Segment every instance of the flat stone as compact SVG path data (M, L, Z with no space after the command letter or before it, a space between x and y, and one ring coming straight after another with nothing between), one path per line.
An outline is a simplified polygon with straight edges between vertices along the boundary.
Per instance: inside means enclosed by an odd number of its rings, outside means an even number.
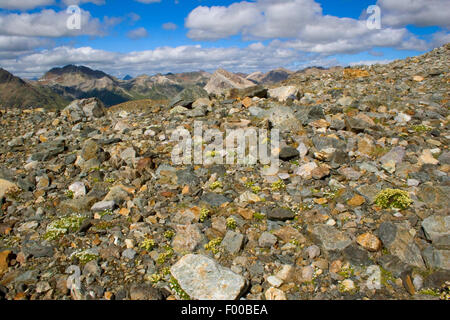
M450 216L443 216L433 215L423 220L422 225L424 231L427 239L431 240L435 246L443 246L450 247Z
M209 192L211 193L206 193L202 195L201 200L202 201L209 204L214 207L219 207L223 204L231 201L230 199L220 194Z
M272 286L277 288L281 286L283 284L283 280L282 280L275 276L270 276L267 278L267 282Z
M135 255L136 255L136 251L133 249L129 248L125 250L122 253L122 257L123 257L130 260L134 259Z
M450 250L439 249L428 246L422 253L422 255L428 267L433 269L437 269L450 270Z
M295 99L297 98L298 90L299 89L293 86L282 86L284 87L279 87L271 89L268 90L268 96L271 98L277 99L279 101L285 101L290 98Z
M283 221L290 220L295 218L295 213L290 210L291 209L285 208L276 207L268 212L267 214L267 218L271 220L279 221Z
M189 254L180 259L176 264L171 267L171 273L178 282L180 286L192 299L205 300L233 300L239 298L246 286L246 282L243 277L220 265L214 260L203 255Z
M265 296L266 300L287 300L285 293L281 290L274 287L270 287L265 293Z
M347 204L353 206L360 206L365 203L365 198L359 195L355 195L354 197L347 201Z
M372 263L369 258L367 251L364 250L355 244L351 244L343 250L343 254L346 259L352 264L358 266L368 266L372 264Z
M130 289L130 299L133 300L143 300L147 301L156 300L163 300L163 296L160 290L157 289L153 287L149 284L133 284Z
M272 234L268 232L263 232L259 238L258 242L259 246L269 248L273 246L277 241L277 238Z
M305 253L308 255L309 259L313 259L319 256L320 256L320 248L316 245L311 245L305 249Z
M116 204L114 200L109 200L111 201L101 201L96 203L91 207L91 211L96 212L101 212L107 210L112 210L115 208Z
M380 158L380 162L384 165L394 162L396 165L402 162L404 157L406 153L405 148L401 147L395 147L390 150L390 151Z
M407 264L421 268L426 268L422 258L420 250L414 241L414 236L410 232L410 227L405 223L400 224L400 223L395 224L391 222L383 222L378 229L378 235L386 248L388 249L391 254L397 256L402 261Z
M176 234L172 241L172 246L175 252L180 253L188 253L192 252L196 248L203 238L202 234L197 226L190 224L185 225L179 225L175 226Z
M54 253L54 247L52 246L41 243L34 241L27 241L23 246L22 251L26 254L30 255L36 258L49 257L53 257Z
M288 160L298 159L300 154L298 150L292 147L285 147L283 148L282 148L279 154L279 158L284 161L290 161Z
M314 236L320 241L325 250L330 251L340 251L344 249L351 244L351 239L346 235L342 232L337 230L335 227L321 224L317 224L312 226L309 230L312 234Z
M97 142L93 141L95 140L89 139L84 144L81 152L81 156L85 161L96 158L100 148L97 143Z
M73 192L74 198L78 198L86 195L86 188L83 182L78 181L73 183L69 186L69 190Z
M291 226L284 226L280 228L273 231L273 235L274 235L283 241L283 242L288 243L293 240L297 241L299 243L305 243L306 241L305 237L296 229Z
M227 251L232 254L234 254L238 253L241 249L243 244L244 238L245 237L241 234L233 231L227 231L227 232L221 243L221 244L225 249Z

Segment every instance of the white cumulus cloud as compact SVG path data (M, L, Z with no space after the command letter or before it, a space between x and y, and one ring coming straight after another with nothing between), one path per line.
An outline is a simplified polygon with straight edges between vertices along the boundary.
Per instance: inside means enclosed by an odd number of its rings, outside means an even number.
M28 10L33 9L39 7L51 5L55 3L55 1L53 0L0 0L0 8L4 9L13 10Z
M139 28L132 30L127 33L127 37L128 37L131 39L139 39L143 38L148 37L148 33L146 29L142 27L140 28Z

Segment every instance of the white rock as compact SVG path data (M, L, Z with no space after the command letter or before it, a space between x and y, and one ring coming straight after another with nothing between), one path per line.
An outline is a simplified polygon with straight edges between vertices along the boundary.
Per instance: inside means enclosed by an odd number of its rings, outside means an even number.
M279 289L272 287L271 287L265 292L265 296L266 300L287 300L285 293Z
M86 195L86 189L84 184L85 183L77 181L79 182L75 182L69 186L69 190L73 192L74 198L78 198Z
M298 168L297 169L295 173L296 174L304 178L310 177L313 170L318 167L316 163L314 162L310 162L303 165Z
M214 260L203 255L189 254L183 257L174 265L170 269L172 275L178 282L180 286L192 299L205 300L233 300L239 298L245 287L246 282L243 277L220 265Z
M350 279L346 279L341 282L341 287L344 292L352 291L356 289L354 282Z
M296 99L299 91L297 87L293 86L284 86L275 88L268 90L268 95L270 98L274 98L280 101L285 101L289 98L291 98Z
M411 116L408 115L403 113L399 113L394 119L396 122L401 123L406 123L410 121L411 120Z
M272 286L277 288L281 286L283 284L283 280L282 280L275 276L270 276L267 278L267 282Z

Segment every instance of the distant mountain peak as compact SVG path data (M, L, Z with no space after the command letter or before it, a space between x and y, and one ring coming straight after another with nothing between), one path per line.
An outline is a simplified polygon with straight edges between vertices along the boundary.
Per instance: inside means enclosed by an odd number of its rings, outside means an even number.
M47 88L37 85L33 85L12 74L6 70L0 68L0 106L4 108L30 108L43 107L52 109L61 107L65 105L66 101L61 97Z
M100 79L106 77L112 78L111 76L102 71L98 70L94 70L88 67L84 66L79 66L71 64L63 67L59 67L53 68L46 73L41 79L49 79L62 76L76 74L81 74L91 78Z

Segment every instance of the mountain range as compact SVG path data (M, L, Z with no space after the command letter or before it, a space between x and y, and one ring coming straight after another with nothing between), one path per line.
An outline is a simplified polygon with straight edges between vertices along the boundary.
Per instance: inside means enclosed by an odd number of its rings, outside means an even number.
M66 105L70 101L56 93L50 88L43 86L36 85L32 83L25 81L20 78L1 68L0 69L0 108L4 109L13 108L33 108L37 107L54 108L60 108Z
M0 96L2 107L32 107L59 108L73 100L94 97L98 98L108 107L129 101L145 99L158 100L194 99L212 94L219 95L231 88L247 88L258 84L269 85L285 80L296 73L292 71L280 68L265 73L261 72L255 72L250 74L234 73L221 69L216 70L213 74L203 71L149 75L140 75L134 78L127 74L122 80L99 70L94 70L84 66L69 65L62 67L57 67L48 71L40 79L25 81L2 69L0 73Z

